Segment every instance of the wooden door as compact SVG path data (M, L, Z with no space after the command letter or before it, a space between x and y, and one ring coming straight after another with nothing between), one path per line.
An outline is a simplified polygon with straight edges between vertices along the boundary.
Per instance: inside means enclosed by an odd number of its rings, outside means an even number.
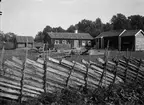
M78 48L79 46L79 40L74 40L74 48Z

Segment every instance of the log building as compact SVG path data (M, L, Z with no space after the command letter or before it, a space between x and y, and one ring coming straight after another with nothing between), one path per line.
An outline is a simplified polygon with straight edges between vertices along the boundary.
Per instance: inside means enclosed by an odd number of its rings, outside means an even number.
M34 40L32 36L16 36L16 41L15 42L16 48L21 48L26 47L27 42L28 43L28 47L32 48L33 46Z
M70 33L64 32L66 33L52 32L48 32L47 34L47 38L44 40L48 40L47 41L51 48L55 48L58 49L62 48L66 49L73 48L77 48L85 46L86 44L91 45L91 40L93 40L93 38L90 34L86 33Z
M113 31L103 32L95 38L97 48L99 49L103 49L107 47L108 41L109 43L109 48L112 49L124 50L128 50L137 51L144 50L144 32L141 30L125 30L121 31Z

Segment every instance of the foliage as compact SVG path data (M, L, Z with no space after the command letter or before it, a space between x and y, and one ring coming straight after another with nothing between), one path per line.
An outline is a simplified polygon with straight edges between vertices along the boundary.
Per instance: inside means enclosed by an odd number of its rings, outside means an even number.
M11 42L15 42L16 36L16 34L11 32L7 32L9 33L0 33L0 41Z
M100 34L103 30L103 24L100 18L98 18L94 21L84 19L77 24L78 30L81 32L88 33L92 35L94 37L95 37Z
M71 26L70 25L66 31L69 32L70 32L74 33L76 29L76 26L72 25Z
M38 98L31 98L27 100L28 101L22 103L22 105L143 105L144 103L144 85L142 82L141 84L137 83L123 83L119 84L115 84L111 85L108 87L99 87L94 90L90 90L82 88L79 89L67 88L61 90L53 93L45 93L41 94ZM0 99L0 104L7 105L19 105L18 103L14 102L13 101L8 102L1 100ZM11 104L9 103L11 102Z
M35 37L34 41L35 39L35 42L43 42L43 37L44 39L43 32L41 31L39 31Z
M47 26L43 29L43 33L48 32L65 32L65 31L62 27L58 26L60 27L52 27L48 25L49 26Z
M119 13L119 14L113 16L111 20L111 24L113 25L113 29L116 30L127 29L128 25L128 23L127 19L125 15Z
M139 15L131 15L133 16L129 16L128 18L131 30L132 29L140 29L144 30L144 17Z
M113 27L112 26L110 23L105 23L107 24L103 24L103 31L108 31L112 30Z

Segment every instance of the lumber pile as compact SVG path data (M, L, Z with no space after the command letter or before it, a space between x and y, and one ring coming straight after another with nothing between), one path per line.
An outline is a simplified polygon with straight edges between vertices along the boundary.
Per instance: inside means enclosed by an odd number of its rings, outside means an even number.
M59 60L49 57L45 60L41 59L39 59L36 61L31 60L27 58L25 61L21 61L21 60L15 57L12 57L12 60L6 60L3 65L3 69L0 70L0 97L4 97L12 99L20 100L24 100L29 97L36 97L40 95L41 93L46 92L53 92L67 87L71 88L75 88L79 89L84 87L85 88L94 89L99 86L107 86L111 84L112 83L118 83L123 82L121 78L118 76L106 70L100 65L93 64L88 62L84 60L83 59L81 63L79 63L75 61L71 62L64 59L60 60Z

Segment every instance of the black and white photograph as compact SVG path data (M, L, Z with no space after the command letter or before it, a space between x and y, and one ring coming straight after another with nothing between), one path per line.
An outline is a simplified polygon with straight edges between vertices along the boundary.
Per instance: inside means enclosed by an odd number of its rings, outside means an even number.
M144 0L0 0L0 105L144 105Z

